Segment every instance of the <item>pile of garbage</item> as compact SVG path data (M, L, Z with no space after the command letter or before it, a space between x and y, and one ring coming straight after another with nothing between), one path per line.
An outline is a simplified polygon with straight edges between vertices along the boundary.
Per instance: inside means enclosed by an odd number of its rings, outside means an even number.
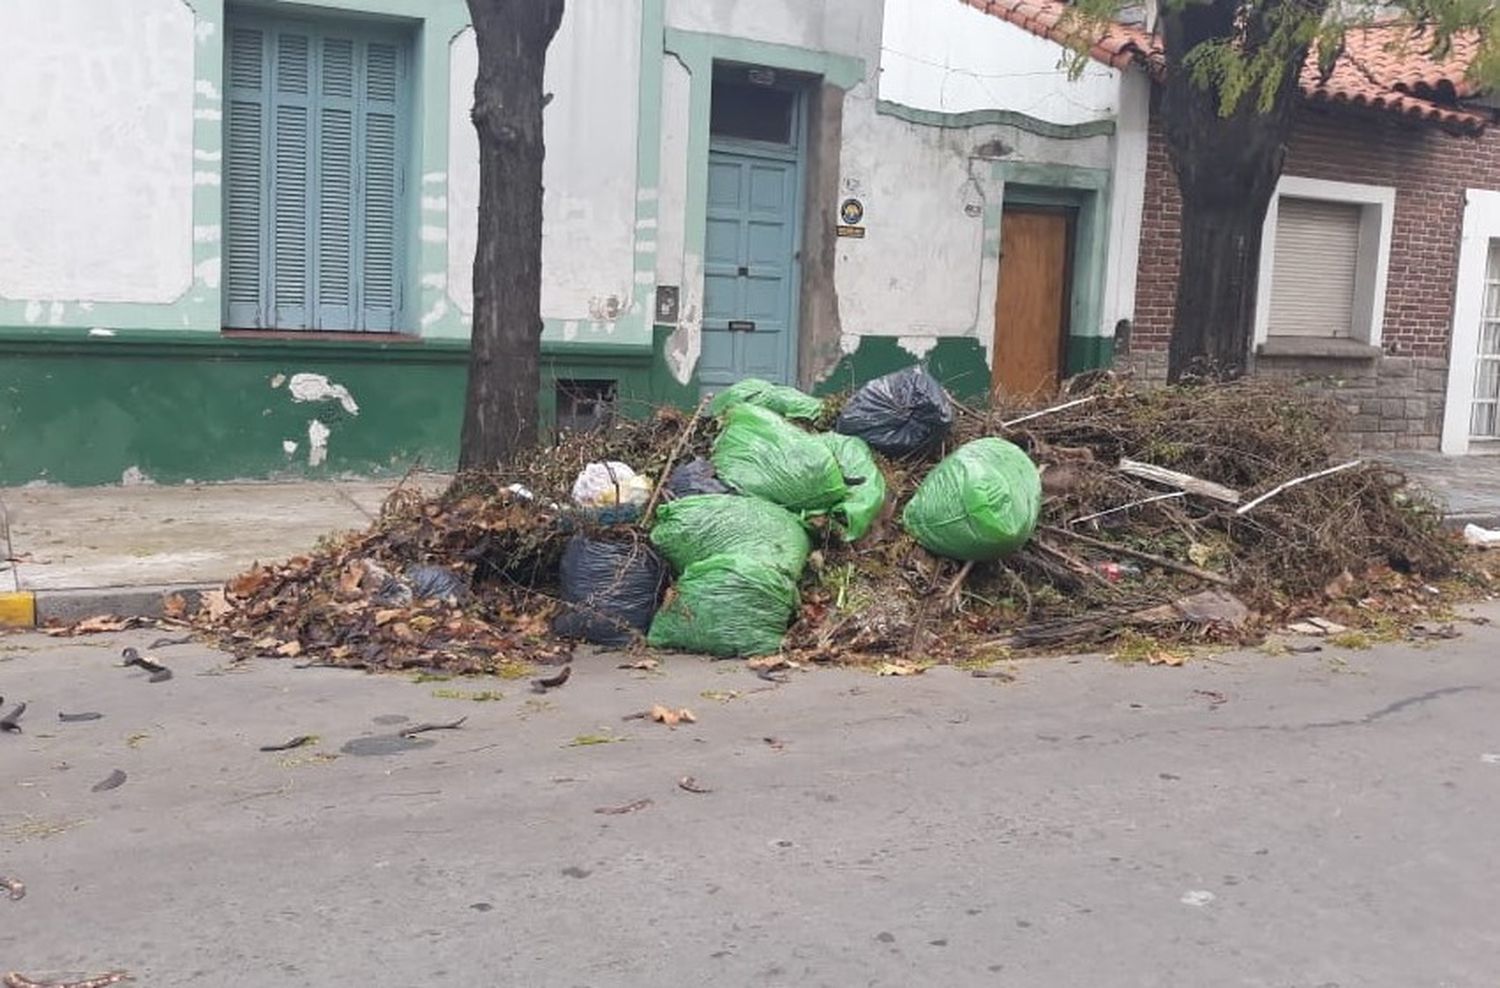
M1144 630L1161 638L1245 641L1275 623L1369 594L1398 595L1453 573L1462 551L1431 502L1386 466L1339 457L1335 409L1316 397L1267 383L1135 391L1106 375L1055 406L969 408L954 401L925 369L910 368L871 382L846 398L821 399L759 380L741 381L692 414L668 408L594 432L567 435L491 475L464 476L436 499L398 489L370 530L328 542L308 555L242 575L197 620L242 654L278 654L338 665L475 672L566 660L576 642L744 657L778 652L813 661L858 661L903 656L954 660L996 648L1087 646Z

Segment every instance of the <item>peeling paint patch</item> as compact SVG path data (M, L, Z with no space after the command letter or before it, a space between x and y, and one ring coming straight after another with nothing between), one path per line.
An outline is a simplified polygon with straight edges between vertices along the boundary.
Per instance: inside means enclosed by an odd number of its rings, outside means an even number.
M329 428L320 421L315 419L309 421L308 430L309 449L308 454L308 464L311 468L320 466L326 461L328 449Z
M637 221L635 225L637 230L654 230L658 228L660 222L655 218L644 218Z
M205 44L213 35L215 31L215 24L211 21L203 19L199 19L196 23L194 28L196 40L200 44Z
M287 380L286 375L278 373L270 379L270 385L273 390L281 387Z
M80 310L86 312L92 312L94 308L94 302L84 301L78 303Z
M63 321L65 313L65 307L63 303L59 301L52 301L48 307L48 324L55 326L60 325Z
M285 454L289 457L295 456L299 445L297 441L288 439L282 441L282 447Z
M903 336L898 338L898 345L909 353L920 360L935 348L938 338L931 336Z
M291 377L288 389L294 402L316 402L337 400L349 415L359 415L359 407L351 394L345 386L331 382L325 375L308 373L297 373Z
M578 321L574 320L569 320L563 323L562 333L564 341L571 342L577 338L579 327Z
M858 349L860 344L861 338L858 334L850 333L843 333L840 337L840 350L843 354L850 355L854 354Z
M194 159L198 161L211 162L222 162L222 151L214 150L195 149L193 153Z
M195 82L195 93L209 100L216 101L221 100L221 95L212 80L208 79L200 79Z
M422 242L433 243L445 243L447 239L447 231L446 227L433 225L423 225L420 233Z
M196 243L219 243L221 238L221 227L216 224L211 225L194 225L193 230L193 238Z
M216 108L196 108L193 113L194 119L209 121L217 121L222 119L222 111Z
M655 254L657 250L657 245L655 241L650 241L642 240L635 243L635 253L640 254Z
M203 171L195 171L193 175L193 181L195 186L219 186L221 183L221 178L219 172Z
M654 285L656 281L656 273L652 270L647 269L637 271L634 276L634 282L639 285Z
M115 330L101 327L94 327L89 330L88 335L91 337L112 337L116 335Z
M215 257L204 260L195 266L195 275L207 288L214 289L219 288L221 275L221 258Z
M421 321L421 326L424 330L429 328L444 318L449 310L445 300L439 299L427 313L422 316Z
M150 485L155 482L137 466L133 464L123 472L120 483L126 487Z
M637 202L653 202L659 200L659 190L655 188L642 188L637 191Z
M623 308L623 303L619 297L613 294L602 298L597 297L590 299L589 304L590 319L595 322L612 322L618 320Z
M421 197L421 206L424 211L435 212L446 212L448 207L448 198L444 195L439 195L429 196L425 195Z
M421 286L438 290L444 290L447 286L447 275L442 272L435 272L422 275L421 280Z
M27 302L24 313L24 319L29 324L38 322L42 317L44 312L44 308L41 302L33 300Z

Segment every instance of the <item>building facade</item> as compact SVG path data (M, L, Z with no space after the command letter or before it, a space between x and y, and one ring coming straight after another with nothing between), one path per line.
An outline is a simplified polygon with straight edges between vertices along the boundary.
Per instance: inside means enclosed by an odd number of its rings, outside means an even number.
M465 383L478 186L476 139L468 119L477 55L463 0L11 0L0 16L0 334L0 484L211 480L285 475L374 474L454 464ZM959 394L1047 387L1068 373L1109 363L1114 325L1133 316L1150 85L1138 73L1098 64L1073 83L1057 71L1057 46L960 3L908 0L571 0L549 55L543 300L544 418L564 428L657 402L693 403L701 391L753 374L832 392L920 359Z

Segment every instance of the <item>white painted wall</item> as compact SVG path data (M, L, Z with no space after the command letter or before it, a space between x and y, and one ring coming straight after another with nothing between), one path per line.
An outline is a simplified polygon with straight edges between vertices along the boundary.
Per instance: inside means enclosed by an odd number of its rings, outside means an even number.
M939 336L975 336L988 348L993 342L997 257L985 253L985 211L1003 204L1003 184L993 176L995 159L977 154L997 140L1010 150L1003 161L1040 162L1104 169L1111 168L1117 156L1113 139L1103 136L1064 141L1040 137L1011 126L990 125L947 129L916 125L875 111L875 101L857 90L846 100L841 184L843 193L860 197L866 208L866 237L838 241L836 277L842 329L851 347L859 335L899 336L908 349L921 349L923 339ZM1119 317L1109 303L1110 285L1107 279L1100 327L1087 327L1087 333L1101 333ZM1129 224L1122 222L1118 237L1129 237ZM1134 211L1135 237L1139 235L1139 206Z
M866 58L873 70L880 38L883 0L667 0L664 18L668 27Z
M181 0L5 0L0 38L0 296L15 300L64 300L168 303L182 296L192 286L193 234L194 14Z
M1118 113L1113 143L1109 246L1099 335L1113 337L1119 320L1134 320L1147 163L1149 110L1151 82L1144 72L1130 72L1121 74Z
M547 318L610 324L631 307L634 274L637 124L640 48L640 4L618 0L569 0L558 36L549 50L545 86L555 97L545 112L546 143L542 311ZM465 30L452 41L450 80L448 217L449 294L465 314L472 312L472 268L477 236L478 144L470 118L478 59L472 31Z
M955 0L886 0L881 58L880 97L912 108L951 113L990 109L1012 110L1054 123L1069 124L1114 118L1120 106L1120 71L1090 61L1078 80L1071 80L1059 67L1065 51L1061 46Z

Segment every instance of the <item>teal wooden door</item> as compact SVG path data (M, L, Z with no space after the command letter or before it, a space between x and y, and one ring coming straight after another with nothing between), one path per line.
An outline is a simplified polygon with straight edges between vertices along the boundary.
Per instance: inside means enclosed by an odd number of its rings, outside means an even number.
M745 377L760 377L777 383L792 383L795 376L795 314L797 275L798 162L724 150L710 150L705 251L704 313L699 374L702 389L715 392Z

